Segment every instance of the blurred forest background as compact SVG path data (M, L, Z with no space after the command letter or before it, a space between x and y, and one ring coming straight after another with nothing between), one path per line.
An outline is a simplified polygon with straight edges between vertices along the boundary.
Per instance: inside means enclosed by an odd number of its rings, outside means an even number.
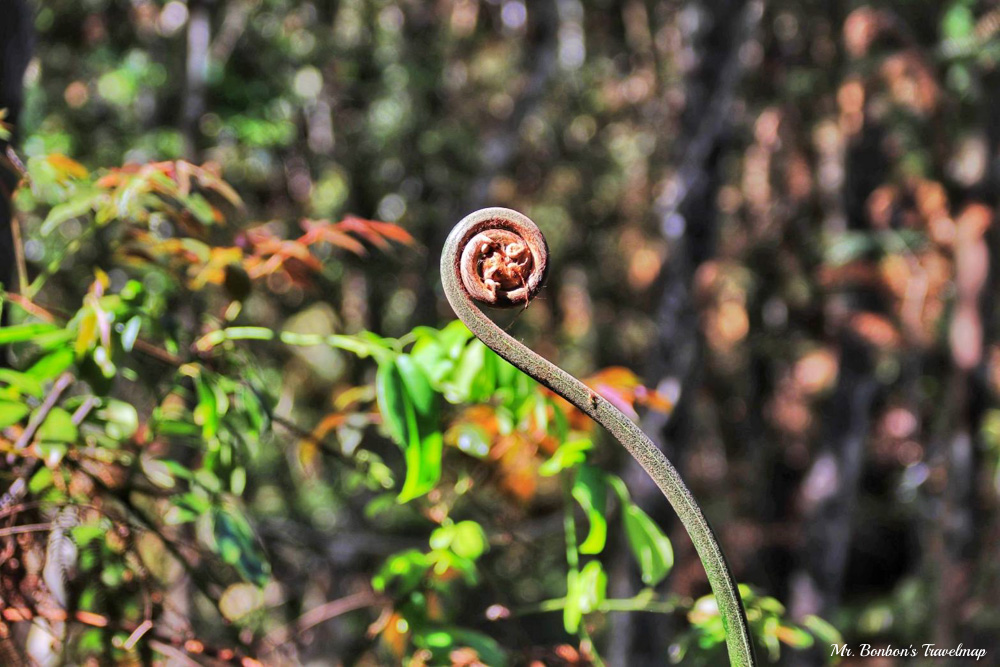
M484 205L516 208L540 225L552 251L547 288L524 312L498 314L500 325L628 410L678 467L713 523L748 599L760 657L783 664L825 664L832 643L981 648L1000 656L1000 313L991 296L1000 292L1000 238L994 222L1000 167L1000 7L994 1L522 0L46 0L30 6L36 36L7 175L20 173L15 230L0 337L9 357L0 382L0 661L4 664L662 664L722 664L721 623L693 548L664 499L636 465L575 413L469 340L439 291L438 259L445 237L459 218ZM22 1L0 0L0 22L12 20Z

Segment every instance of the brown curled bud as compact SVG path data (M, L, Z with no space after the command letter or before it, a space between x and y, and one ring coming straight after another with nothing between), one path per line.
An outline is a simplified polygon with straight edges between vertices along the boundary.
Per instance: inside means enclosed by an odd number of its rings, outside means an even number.
M544 281L547 267L548 251L544 238L534 223L524 215L508 209L492 208L479 211L469 216L462 247L459 269L463 285L470 296L477 301L495 307L509 307L525 304L535 296Z

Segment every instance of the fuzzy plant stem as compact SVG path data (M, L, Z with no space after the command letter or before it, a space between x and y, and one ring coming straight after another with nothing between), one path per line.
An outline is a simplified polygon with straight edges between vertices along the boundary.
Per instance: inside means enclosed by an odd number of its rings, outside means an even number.
M540 356L503 331L476 306L474 300L495 307L509 307L528 304L542 286L548 265L548 250L543 236L535 224L523 214L504 208L486 208L468 215L457 224L446 241L441 258L442 283L446 297L459 318L484 344L513 365L571 403L607 430L649 474L675 510L692 540L705 569L722 617L731 665L742 666L757 665L750 632L739 591L722 550L703 512L671 463L634 422L576 378Z

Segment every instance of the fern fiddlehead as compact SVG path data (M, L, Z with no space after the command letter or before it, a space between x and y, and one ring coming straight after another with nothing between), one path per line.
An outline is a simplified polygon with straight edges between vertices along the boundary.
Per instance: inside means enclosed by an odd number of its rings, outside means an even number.
M611 404L574 377L532 351L502 330L475 305L474 300L495 307L508 307L526 303L537 294L543 283L548 265L548 251L543 235L529 218L513 210L502 208L486 208L468 215L456 225L446 241L441 258L441 269L444 292L455 313L483 343L516 367L570 402L607 430L640 463L672 505L690 536L704 566L724 623L730 664L741 666L756 664L750 632L739 591L717 539L697 503L673 466L637 425Z

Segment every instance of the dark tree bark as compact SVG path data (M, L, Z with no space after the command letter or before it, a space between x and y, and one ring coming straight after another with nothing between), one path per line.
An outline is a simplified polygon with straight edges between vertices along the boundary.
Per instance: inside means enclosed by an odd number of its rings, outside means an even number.
M739 56L742 47L755 35L764 9L759 0L725 0L705 6L707 31L696 38L700 62L687 79L688 102L683 121L689 141L663 137L671 142L671 151L681 156L670 194L658 200L655 210L663 234L670 246L669 258L658 280L661 292L657 308L657 334L647 367L647 383L661 388L667 382L683 388L697 385L701 355L700 330L691 288L697 266L715 254L717 230L714 204L719 184L717 159L730 129L730 113L744 69ZM626 658L629 664L662 664L677 628L664 628L664 617L642 614L616 614L612 619L613 629L607 653L614 665ZM679 468L684 464L679 453L692 436L688 392L682 390L679 403L670 415L652 412L642 422L643 429ZM676 521L657 488L639 466L630 461L622 472L637 504L645 508L662 526ZM612 584L616 597L629 594L620 585L620 574ZM611 569L618 574L627 568L616 560ZM627 559L627 550L618 549L616 559Z
M25 71L31 56L33 37L32 23L33 11L25 0L0 0L0 109L7 109L6 123L15 131L12 141L16 140L17 123L23 101L23 80ZM5 289L12 289L16 274L16 260L11 225L11 195L18 181L18 173L7 156L9 145L7 141L0 141L0 281Z

